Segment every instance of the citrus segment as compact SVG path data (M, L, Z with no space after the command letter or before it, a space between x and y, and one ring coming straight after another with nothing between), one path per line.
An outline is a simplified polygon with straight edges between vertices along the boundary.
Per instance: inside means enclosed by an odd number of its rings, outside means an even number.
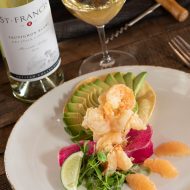
M181 142L177 141L169 141L171 142L167 142L160 145L155 149L155 154L158 156L183 156L190 155L190 147L187 145Z
M178 172L176 168L167 160L155 158L156 159L146 159L144 162L144 166L148 168L153 172L160 174L162 177L167 178L173 178L177 176L178 174Z
M126 180L128 184L132 190L156 190L156 187L154 183L146 176L142 174L137 173L135 174L131 174L127 175Z

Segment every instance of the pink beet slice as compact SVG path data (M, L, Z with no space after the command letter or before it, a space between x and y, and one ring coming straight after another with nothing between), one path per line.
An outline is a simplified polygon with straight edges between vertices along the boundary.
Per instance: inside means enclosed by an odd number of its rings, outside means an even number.
M64 147L59 151L58 159L59 161L59 165L62 166L62 165L67 158L72 154L76 152L80 151L80 149L79 145L75 144L72 144L72 145Z
M141 163L148 158L153 154L153 145L152 141L149 141L143 148L134 150L135 151L129 151L125 150L128 156L129 157L130 157L134 158L133 163Z
M150 140L150 139L152 136L153 130L152 132L152 127L149 125L148 124L146 130L139 130L131 129L127 135L127 138L137 138L135 137L139 136L144 138L145 137Z
M125 149L125 151L129 157L133 157L134 158L133 162L135 163L139 163L143 162L146 158L150 157L153 153L153 144L151 141L152 133L152 129L150 125L148 125L146 130L137 130L131 129L129 133L127 135L128 143Z
M62 165L67 158L72 154L76 152L80 151L80 146L77 144L73 144L62 148L59 152L58 159L59 161L59 165L62 166ZM89 141L88 144L88 153L86 154L90 155L94 153L95 151L95 142L93 141ZM81 141L80 144L82 145L85 143Z

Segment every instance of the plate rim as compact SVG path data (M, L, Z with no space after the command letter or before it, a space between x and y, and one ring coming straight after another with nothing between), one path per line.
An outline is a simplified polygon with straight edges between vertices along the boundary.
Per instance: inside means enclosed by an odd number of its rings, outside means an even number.
M94 76L98 76L103 74L98 74L98 72L108 73L115 69L116 70L122 70L122 68L130 68L139 70L137 69L139 68L144 69L148 68L152 70L152 69L167 70L172 72L176 72L185 75L190 81L190 73L180 70L177 69L160 66L144 65L126 65L128 66L123 66L108 68L109 69L100 70L92 72L82 75L78 76L63 83L49 91L38 99L28 107L18 119L14 125L10 134L7 140L7 141L4 153L4 161L5 173L8 181L11 186L12 189L16 190L16 188L12 181L11 180L7 170L8 164L7 160L8 149L12 146L11 141L16 130L18 130L18 128L17 126L22 119L31 109L35 106L45 97L50 95L54 91L58 88L65 85L66 82L66 84L76 80L77 81L79 82L86 79L87 78L94 75Z

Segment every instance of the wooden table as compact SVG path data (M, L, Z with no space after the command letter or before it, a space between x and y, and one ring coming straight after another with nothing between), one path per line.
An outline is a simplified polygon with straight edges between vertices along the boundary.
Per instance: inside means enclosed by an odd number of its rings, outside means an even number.
M172 68L184 71L190 73L190 69L186 67L183 63L174 53L169 47L168 42L171 38L180 33L180 35L190 42L190 18L182 24L175 21L169 14L164 16L153 18L145 19L131 28L129 30L109 44L109 49L119 49L133 54L137 59L139 65L153 65ZM17 100L12 95L9 83L6 74L5 68L0 63L0 190L7 190L11 189L5 174L4 161L4 156L7 140L15 123L29 106L28 105ZM86 57L100 50L100 46L98 42L98 37L96 33L88 36L67 40L60 43L60 50L62 58L62 63L65 74L65 81L66 81L78 76L78 70L82 60Z

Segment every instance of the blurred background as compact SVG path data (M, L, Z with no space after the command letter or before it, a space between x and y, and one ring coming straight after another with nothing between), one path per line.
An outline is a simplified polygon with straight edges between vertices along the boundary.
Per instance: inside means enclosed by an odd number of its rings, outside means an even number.
M75 17L66 9L61 1L62 0L49 0L52 11L53 20L54 20L56 34L57 36L58 42L60 42L66 39L74 38L86 35L90 33L96 32L96 28L93 26L83 22ZM111 22L106 25L106 30L114 29L118 29L127 22L134 18L146 10L151 6L155 4L157 2L154 0L126 0L125 4L119 13ZM162 15L168 14L170 14L166 11L161 7L160 7L148 16L146 17L150 17L155 18ZM190 6L190 0L177 0L181 5L187 8ZM0 53L0 64L2 61L1 54L1 50Z
M96 31L96 28L84 22L79 20L70 14L69 12L64 6L61 1L62 0L50 0L50 4L52 9L52 13L55 25L55 28L57 36L59 42L65 39L77 37L88 34L92 32ZM110 23L106 25L106 29L114 28L118 28L124 24L124 23L129 21L147 9L152 5L156 3L156 1L154 0L126 0L126 2L122 9L119 13ZM155 17L166 14L170 14L161 7L154 12L150 15L147 17ZM190 0L177 0L182 6L186 7L190 4Z

